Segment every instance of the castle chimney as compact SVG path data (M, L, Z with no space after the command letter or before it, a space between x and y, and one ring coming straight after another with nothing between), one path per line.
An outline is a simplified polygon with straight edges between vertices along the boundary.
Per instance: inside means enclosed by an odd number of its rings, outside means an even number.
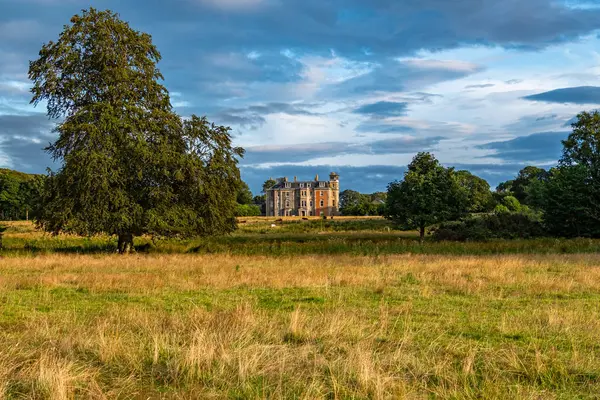
M319 179L318 173L315 177L315 181L318 181Z
M294 176L294 182L297 182L297 178L298 177Z
M284 177L283 180L284 182L288 182L288 178L286 177Z

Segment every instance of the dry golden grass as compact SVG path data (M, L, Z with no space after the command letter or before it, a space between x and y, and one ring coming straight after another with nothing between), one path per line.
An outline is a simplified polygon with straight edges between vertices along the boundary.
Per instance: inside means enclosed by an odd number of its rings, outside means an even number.
M94 399L133 398L376 398L520 398L529 399L596 398L600 390L600 300L600 255L455 257L419 256L349 257L306 256L289 258L249 257L221 255L109 256L52 255L37 257L4 258L0 262L0 392L5 398Z

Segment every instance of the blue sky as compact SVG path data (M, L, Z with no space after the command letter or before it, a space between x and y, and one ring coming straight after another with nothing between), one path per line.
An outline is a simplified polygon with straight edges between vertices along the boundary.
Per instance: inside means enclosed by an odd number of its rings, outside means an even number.
M157 1L0 0L0 166L31 172L42 172L53 163L41 148L54 139L53 122L45 118L45 108L29 106L28 60L34 60L43 42L54 40L72 15L89 6L114 10L136 29L149 32L164 57L159 65L176 110L183 115L206 115L216 123L232 126L236 144L245 147L248 153L241 163L242 176L256 193L265 178L288 175L306 179L336 171L340 173L342 187L368 192L384 190L388 182L401 178L405 167L417 151L432 151L443 164L469 170L489 181L492 186L509 178L525 165L553 166L561 154L560 140L568 136L570 122L579 111L597 109L600 102L600 0L577 1L521 0L186 0Z

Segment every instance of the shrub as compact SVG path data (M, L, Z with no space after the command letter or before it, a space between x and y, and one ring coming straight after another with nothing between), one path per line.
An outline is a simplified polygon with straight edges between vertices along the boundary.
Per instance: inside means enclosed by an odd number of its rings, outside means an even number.
M546 232L541 222L539 215L531 212L495 212L497 213L475 216L471 216L459 221L448 222L441 224L433 232L433 239L440 241L470 241L468 240L481 241L495 239L509 239L541 237L546 236Z

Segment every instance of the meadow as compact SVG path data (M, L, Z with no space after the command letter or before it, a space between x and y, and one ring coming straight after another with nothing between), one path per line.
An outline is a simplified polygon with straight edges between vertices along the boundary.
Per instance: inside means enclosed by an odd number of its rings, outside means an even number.
M136 255L116 256L112 238L51 237L35 231L29 222L10 223L0 261L0 398L92 399L289 398L371 399L404 398L478 399L483 398L556 399L597 398L600 391L600 260L597 240L470 243L427 243L420 247L414 233L394 231L383 219L347 219L302 221L288 220L271 229L271 220L247 220L233 236L200 241L153 241L141 237Z

